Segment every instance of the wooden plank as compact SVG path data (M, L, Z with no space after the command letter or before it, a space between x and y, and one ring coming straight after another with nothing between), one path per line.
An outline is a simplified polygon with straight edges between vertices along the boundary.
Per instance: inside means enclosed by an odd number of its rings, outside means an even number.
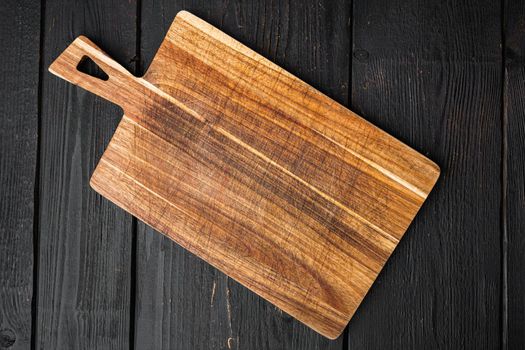
M523 231L525 227L525 160L523 156L525 151L525 98L524 94L525 68L525 5L524 1L510 0L505 2L506 25L505 30L505 64L504 97L504 132L506 149L504 155L504 175L507 179L504 183L504 195L505 205L503 210L504 220L504 247L507 251L504 257L506 261L506 283L502 292L506 309L503 315L503 345L510 349L522 349L525 344L525 335L523 331L525 327L525 277L523 271L525 260L523 253L525 242Z
M19 349L29 349L31 344L33 281L33 241L35 221L35 196L38 144L38 103L40 28L40 3L28 0L20 1L9 0L0 2L0 12L2 16L0 23L0 34L3 60L0 69L1 82L0 91L2 98L0 105L0 257L0 348Z
M441 166L442 175L436 187L349 326L348 349L413 348L495 348L499 346L500 278L500 174L501 40L500 3L491 1L444 2L354 0L353 21L352 107L372 122L428 155Z
M36 348L59 349L128 348L130 344L130 306L132 218L89 188L88 181L94 168L121 118L121 111L115 106L46 73L42 93L42 126L40 226L40 253L38 315ZM47 1L45 11L44 68L48 66L79 33L89 35L130 70L134 67L131 61L135 57L136 37L136 1L119 2L100 0L96 1Z
M272 349L276 348L297 349L341 349L342 341L328 341L266 302L256 295L143 224L139 223L138 244L137 331L136 348L191 348ZM348 87L348 27L349 8L347 2L315 1L285 3L261 2L237 2L195 1L181 3L177 1L144 1L141 45L144 62L151 61L176 13L183 8L191 11L228 33L341 102L346 102Z

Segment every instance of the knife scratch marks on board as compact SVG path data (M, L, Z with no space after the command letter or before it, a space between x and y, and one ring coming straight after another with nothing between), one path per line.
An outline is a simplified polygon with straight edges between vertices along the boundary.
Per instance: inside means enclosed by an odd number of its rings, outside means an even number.
M311 189L322 197L330 202L375 230L384 237L397 244L399 240L391 234L385 231L378 226L367 220L338 201L296 175L280 165L262 153L242 141L227 131L220 127L216 127L216 130L233 141L237 143L279 169L285 173Z
M339 142L332 137L328 137L328 136L318 131L319 130L311 129L322 137L335 144L354 156L380 172L392 180L398 183L423 199L427 199L428 193L420 189L414 185L375 162L368 158L353 150L347 146Z
M146 88L152 91L156 94L160 96L174 105L178 107L198 120L202 122L206 122L206 119L202 116L177 99L168 94L151 83L142 78L135 79Z
M313 131L326 140L336 145L355 157L378 171L384 175L413 193L423 199L427 199L428 192L420 188L381 165L377 162L365 156L348 146L337 140L337 137L330 136L312 127L312 131ZM137 78L137 81L145 87L166 100L202 122L206 122L206 118L178 99L165 92L158 87L143 78ZM278 69L274 78L273 86L277 85L281 76L284 76L285 71ZM311 91L307 90L303 94L304 103L310 95ZM240 79L236 81L236 85L230 88L230 94L234 91L239 83ZM259 65L255 65L253 69L255 73ZM362 146L367 143L366 139L361 142ZM277 119L272 121L277 123ZM321 125L326 126L323 122ZM335 133L340 134L340 132Z

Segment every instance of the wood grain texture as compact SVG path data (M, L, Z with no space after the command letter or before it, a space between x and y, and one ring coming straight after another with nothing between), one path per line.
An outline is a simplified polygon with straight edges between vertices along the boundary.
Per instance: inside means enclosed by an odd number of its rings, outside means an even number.
M38 140L38 94L40 31L40 4L33 1L8 1L0 2L0 40L2 44L3 59L0 68L0 95L3 100L0 104L0 349L29 349L31 342L31 307L33 292L33 246L35 207L35 187Z
M138 222L136 348L174 349L342 349L342 338L331 342L265 301L255 294L144 224ZM257 1L250 2L238 1L161 1L151 0L142 2L142 34L141 39L142 57L148 68L177 12L184 9L196 14L321 90L342 103L346 102L348 92L349 52L349 3L345 1L293 1L289 2Z
M89 178L120 119L118 107L60 80L46 72L43 82L42 101L42 136L40 191L40 254L38 315L35 345L39 349L123 349L129 347L132 222L131 216L107 202L89 188ZM136 4L132 1L46 1L43 60L45 68L78 34L87 34L94 38L120 62L131 68L131 59L135 56L136 20Z
M422 151L442 167L442 177L402 242L349 326L349 349L413 348L418 349L498 348L500 342L500 182L501 125L500 121L501 95L501 40L500 3L489 1L435 2L415 0L403 1L355 0L354 5L352 83L352 108L366 116L370 121Z
M434 163L212 26L187 12L178 14L144 78L135 78L84 37L77 38L49 67L51 72L120 105L126 113L91 179L91 186L111 200L320 333L332 339L339 336L437 180L440 171ZM110 77L104 81L79 72L76 65L86 56L91 57Z
M504 248L507 249L505 270L507 282L502 291L504 298L506 309L504 314L503 343L509 349L522 349L525 343L525 335L523 331L525 327L525 276L523 272L525 261L523 254L525 246L525 238L523 234L525 226L525 100L524 92L525 72L525 2L509 0L506 5L505 50L504 111L504 119L506 155L504 173L507 177L504 189L505 200L504 217Z

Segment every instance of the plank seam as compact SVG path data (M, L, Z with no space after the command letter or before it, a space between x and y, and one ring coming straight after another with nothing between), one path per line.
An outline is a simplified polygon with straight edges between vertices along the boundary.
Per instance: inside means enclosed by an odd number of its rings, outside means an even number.
M37 349L38 321L38 307L39 285L39 269L40 247L40 223L39 219L40 215L40 168L41 158L40 154L41 150L42 110L43 94L42 96L43 85L44 63L44 47L45 25L45 0L40 0L40 9L39 66L37 93L37 137L36 155L34 191L33 224L33 282L31 306L31 332L30 349Z
M136 216L132 216L131 229L132 238L130 260L131 258L130 275L130 286L129 309L129 346L130 350L135 350L135 333L136 321L137 293L138 273L137 269L138 245L138 225ZM137 76L141 75L141 24L142 16L141 18L142 0L137 0L136 7L136 16L135 27L136 33L135 44L134 71L135 75Z
M508 121L506 97L507 90L506 61L506 42L507 18L506 14L507 4L507 0L501 0L501 53L502 57L501 88L501 133L502 139L501 162L501 194L500 213L501 247L501 294L500 315L501 341L500 345L502 349L508 349L508 242L507 219L507 194L508 190L507 186L508 164Z

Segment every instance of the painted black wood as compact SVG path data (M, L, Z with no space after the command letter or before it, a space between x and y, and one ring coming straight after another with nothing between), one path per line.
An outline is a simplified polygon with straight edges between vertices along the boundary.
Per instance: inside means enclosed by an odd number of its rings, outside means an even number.
M501 125L500 121L502 68L501 49L501 3L492 1L354 0L353 17L352 106L369 120L426 154L442 167L442 175L437 185L349 326L349 349L425 348L460 349L492 349L500 346L500 308L501 252L500 245Z
M136 349L342 349L343 339L332 341L327 340L280 311L248 290L144 225L139 223L138 237L136 331ZM160 1L144 0L142 4L141 49L143 62L149 65L171 22L178 11L184 9L194 13L343 103L347 102L349 70L349 26L350 9L347 1L240 2L204 1Z
M0 65L0 295L0 349L29 349L31 342L31 331L32 321L31 314L33 291L33 235L35 223L35 186L38 146L38 95L40 32L40 3L27 0L19 1L7 0L0 2L0 41L2 45L2 61Z
M123 1L5 0L0 3L2 53L0 95L0 349L37 349L104 348L256 349L365 348L523 348L525 343L525 279L522 274L525 218L524 106L525 55L525 4L519 0L434 2L421 0L283 1L140 0ZM133 224L131 218L88 188L88 179L120 118L120 109L48 74L45 69L75 36L85 33L120 62L138 74L136 52L139 48L144 67L150 62L177 10L189 9L343 103L350 103L362 115L431 157L442 166L443 174L436 188L350 325L347 341L328 342L143 224L138 224L137 261L133 261ZM136 295L132 292L137 274ZM39 66L44 69L39 82Z
M517 0L507 0L506 5L505 50L504 112L505 160L504 175L507 175L507 180L504 184L505 206L503 212L505 221L503 222L504 236L503 246L507 253L504 258L506 263L506 283L502 292L504 296L506 311L503 315L504 319L504 343L511 349L523 349L525 342L525 274L523 268L525 264L525 257L523 253L525 246L525 141L525 2Z
M69 1L46 1L45 10L43 64L47 71L43 74L40 189L40 234L37 325L35 344L38 349L124 349L129 347L130 333L130 293L131 277L132 217L95 193L89 186L87 181L121 118L122 112L119 108L48 73L47 68L75 37L81 34L88 36L122 64L132 70L136 45L136 3L132 1Z

